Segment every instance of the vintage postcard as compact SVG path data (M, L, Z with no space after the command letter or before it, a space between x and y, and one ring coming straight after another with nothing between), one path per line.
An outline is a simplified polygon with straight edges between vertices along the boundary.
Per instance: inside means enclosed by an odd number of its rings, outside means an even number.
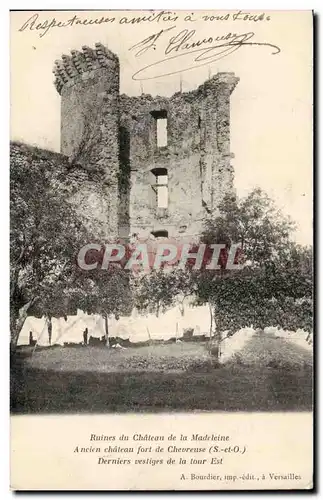
M10 234L11 486L13 490L303 490L313 488L313 213L313 17L312 11L112 11L11 11L11 55Z

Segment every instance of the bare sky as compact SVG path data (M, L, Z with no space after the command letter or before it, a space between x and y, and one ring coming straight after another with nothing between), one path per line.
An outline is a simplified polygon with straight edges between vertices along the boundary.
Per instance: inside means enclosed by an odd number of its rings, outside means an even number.
M170 38L185 29L196 30L189 42L233 33L240 34L253 32L252 42L272 44L280 48L280 54L272 55L274 48L263 45L247 45L221 59L182 73L182 91L192 90L218 71L233 71L241 80L231 96L231 150L234 154L235 184L238 195L243 196L256 185L265 189L281 208L298 223L295 240L310 245L312 238L312 18L310 12L267 12L264 20L241 20L241 16L233 20L234 11L221 12L227 19L209 21L202 17L216 13L196 11L192 17L194 21L183 21L190 12L179 11L168 21L159 19L133 24L119 23L126 14L128 19L145 14L140 12L39 12L39 17L30 30L31 23L22 31L18 31L34 12L11 12L11 138L56 151L60 149L60 98L54 87L52 70L54 61L74 49L80 49L82 45L94 46L97 41L106 45L119 56L121 69L120 91L133 95L142 92L169 96L180 89L180 77L178 73L152 80L134 81L131 76L140 69L165 57L165 50ZM115 22L98 25L77 25L51 28L44 36L44 29L35 29L37 25L54 19L65 23L75 15L81 20L115 16ZM138 58L130 47L138 42L167 28L172 29L160 35L152 47ZM170 72L179 70L182 59L175 59L166 64ZM170 55L178 53L174 49Z

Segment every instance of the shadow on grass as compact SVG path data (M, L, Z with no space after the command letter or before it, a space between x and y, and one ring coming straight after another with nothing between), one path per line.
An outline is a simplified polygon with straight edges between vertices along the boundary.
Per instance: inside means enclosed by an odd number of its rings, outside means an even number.
M21 359L11 365L11 410L13 414L56 413L159 412L188 411L309 411L312 407L312 376L311 367L288 370L282 368L235 365L223 366L208 373L184 372L175 373L159 372L120 372L112 373L72 371L58 371L38 369L29 366Z

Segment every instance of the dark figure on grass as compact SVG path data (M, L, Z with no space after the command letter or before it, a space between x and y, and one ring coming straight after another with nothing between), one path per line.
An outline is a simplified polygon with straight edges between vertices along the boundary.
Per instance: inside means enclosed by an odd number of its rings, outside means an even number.
M83 337L84 345L87 345L88 341L88 328L86 328L83 333Z

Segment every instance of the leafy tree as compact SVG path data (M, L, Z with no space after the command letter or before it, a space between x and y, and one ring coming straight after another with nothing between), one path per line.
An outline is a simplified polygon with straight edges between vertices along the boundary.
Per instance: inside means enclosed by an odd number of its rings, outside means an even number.
M228 330L230 335L241 328L252 325L256 328L263 328L269 325L298 328L309 327L311 323L312 283L312 260L311 249L302 247L290 241L290 236L295 227L289 218L284 216L275 206L274 202L257 187L245 198L241 200L227 196L220 207L220 214L217 218L207 221L202 240L207 243L223 243L227 246L224 255L233 243L240 244L242 251L238 259L243 265L241 270L225 270L225 259L222 259L221 269L217 271L202 270L197 276L197 296L200 303L208 302L215 315L216 327L216 340L220 342L221 332Z
M153 270L149 273L141 276L134 277L133 286L134 293L136 298L135 303L139 310L146 310L159 316L160 312L164 312L171 306L178 305L182 315L184 315L184 303L185 299L194 293L194 282L192 273L188 270L183 270L175 267L167 270L162 268L158 270Z
M240 245L244 260L246 262L252 266L260 266L284 253L289 243L291 234L295 228L295 224L278 210L273 202L266 193L259 188L255 188L244 198L240 199L227 195L219 207L220 215L214 219L206 220L205 229L202 236L202 241L206 243L224 243L229 247L234 243Z
M103 316L105 324L105 338L107 347L109 347L109 318L113 313L117 320L120 315L127 315L131 313L133 305L130 280L131 280L130 272L117 265L110 265L107 270L99 268L92 271L85 271L79 270L76 274L74 300L78 307L89 314L99 314Z
M241 328L251 326L261 329L267 326L277 326L287 329L295 330L299 328L312 329L312 284L310 279L306 274L302 274L299 268L286 268L270 266L270 268L250 270L246 268L235 275L228 275L215 283L211 293L217 322L217 329L221 332L228 330L230 335Z
M63 306L62 292L67 290L76 266L76 253L88 240L87 232L75 212L72 205L68 203L63 181L61 163L65 160L59 155L49 154L35 148L30 148L20 145L12 145L10 181L10 258L11 262L10 279L10 315L11 345L15 347L26 318L31 313L41 315L66 314L67 301Z
M11 194L11 232L10 236L11 250L11 285L10 296L11 318L11 343L14 348L19 338L19 334L28 315L46 316L49 326L52 318L76 314L77 308L89 313L102 314L105 319L106 339L108 339L108 315L127 314L131 308L129 273L117 266L110 266L108 270L101 270L100 265L97 270L87 271L80 269L77 265L76 258L80 249L89 242L101 243L93 238L83 224L83 220L68 200L70 192L65 182L66 168L74 168L69 165L61 165L66 161L62 156L21 145L12 145L10 186ZM102 262L104 245L98 255L87 254L88 264L94 259Z

